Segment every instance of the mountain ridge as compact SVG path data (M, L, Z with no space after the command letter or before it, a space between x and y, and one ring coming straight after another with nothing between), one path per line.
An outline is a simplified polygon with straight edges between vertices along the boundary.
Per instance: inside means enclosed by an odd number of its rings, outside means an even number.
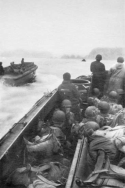
M124 57L125 55L125 48L94 48L89 54L84 57L86 59L95 59L96 55L98 54L102 55L102 59L107 60L112 60L116 59L121 56Z

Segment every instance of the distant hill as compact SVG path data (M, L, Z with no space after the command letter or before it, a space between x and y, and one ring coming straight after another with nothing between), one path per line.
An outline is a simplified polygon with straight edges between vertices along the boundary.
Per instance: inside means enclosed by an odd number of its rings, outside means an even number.
M125 48L96 48L92 50L89 54L84 57L86 59L95 59L95 58L97 54L101 54L103 59L108 60L112 60L116 59L120 56L121 56L125 57Z
M11 51L8 51L0 52L0 56L3 57L19 57L34 58L48 58L52 57L52 54L50 52L46 52L40 51L42 52L33 51L19 50L15 50Z

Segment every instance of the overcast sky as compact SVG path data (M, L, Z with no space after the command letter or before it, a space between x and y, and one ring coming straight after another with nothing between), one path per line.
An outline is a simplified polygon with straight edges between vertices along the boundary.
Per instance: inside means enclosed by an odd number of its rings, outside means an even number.
M125 44L125 0L0 0L0 51L7 50L24 49L29 50L44 51L48 51L54 54L75 54L84 55L89 52L94 48L99 47L123 47Z

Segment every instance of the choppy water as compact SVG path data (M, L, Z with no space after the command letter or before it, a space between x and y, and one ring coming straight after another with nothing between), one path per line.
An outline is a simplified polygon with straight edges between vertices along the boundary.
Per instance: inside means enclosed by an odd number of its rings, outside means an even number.
M85 62L80 61L82 60L66 59L46 59L40 58L42 59L38 59L34 58L36 59L25 59L25 61L31 61L38 65L38 68L36 72L36 82L19 87L15 87L7 86L3 85L1 81L0 84L0 138L11 128L13 124L19 121L29 110L38 99L42 97L42 95L46 92L51 91L57 87L62 81L62 77L63 73L67 72L71 72L72 78L75 78L81 75L86 75L90 74L90 69L89 71L90 63L93 62L89 60ZM15 58L3 59L1 58L2 63L3 61L3 66L8 66L10 62L14 61L16 63L20 63L20 59ZM106 69L108 69L116 62L114 61L101 61L106 65Z

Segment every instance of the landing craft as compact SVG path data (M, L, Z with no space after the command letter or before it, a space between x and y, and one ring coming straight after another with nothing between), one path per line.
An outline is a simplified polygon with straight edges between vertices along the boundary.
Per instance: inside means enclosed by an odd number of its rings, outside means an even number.
M3 83L7 85L16 86L25 85L23 84L29 83L34 81L36 76L35 75L36 69L37 71L38 66L36 65L32 62L24 62L20 64L14 64L14 62L10 63L10 66L5 67L4 70L4 75L0 76L0 78Z
M51 92L46 94L36 102L29 112L25 114L23 118L13 125L13 126L8 132L0 141L0 167L1 171L0 176L0 187L5 188L10 188L14 187L21 188L25 187L30 188L42 187L57 188L55 187L64 188L77 188L108 187L120 187L120 183L123 184L124 182L124 169L122 168L117 172L116 166L110 165L110 163L107 154L106 157L102 149L99 154L95 163L95 168L89 172L87 162L87 152L89 144L87 137L83 137L77 141L76 148L72 151L68 150L68 155L64 155L60 156L55 153L54 158L50 159L50 153L52 153L52 149L56 153L59 147L59 143L55 137L53 138L52 132L49 132L50 121L52 117L53 112L57 109L59 101L57 89L56 89ZM78 78L72 79L72 83L74 83L80 92L82 101L81 102L81 110L84 111L87 106L87 100L91 82L89 81L90 77L88 76L79 76ZM47 155L46 159L38 158L34 166L34 156L36 156L36 151L40 151L42 147L42 153L44 156L45 144L47 147ZM42 131L46 133L44 137L40 138L37 135L37 128L40 121L42 125ZM120 126L111 130L112 134L116 133L120 127L123 133L125 126ZM56 142L56 147L50 147L50 143L52 144ZM113 170L111 172L110 166ZM33 163L29 163L30 160ZM49 180L48 177L48 172L49 174Z
M84 60L83 58L82 61L86 62L85 58Z
M31 142L32 138L36 136L37 132L37 126L40 118L44 125L45 126L49 126L48 122L51 118L54 111L57 107L59 99L58 100L57 88L50 93L46 93L43 97L38 100L27 114L18 122L13 125L13 126L3 138L1 138L0 143L0 167L1 171L0 176L0 187L8 188L21 185L21 186L28 187L31 183L28 179L29 183L25 183L28 181L23 181L23 180L29 178L26 176L22 176L22 180L19 180L18 174L21 173L21 176L25 172L29 171L29 174L31 169L34 169L37 173L39 177L38 179L44 181L56 187L60 185L60 186L69 188L72 180L73 180L73 176L72 172L69 175L68 181L64 179L64 182L52 181L47 180L45 177L37 172L42 169L41 168L39 170L29 164L27 164L27 152L29 152L33 153L32 151L35 147L35 150L39 150L42 148L40 147L45 148L46 143L48 148L50 139L53 139L51 133L48 133L42 140L38 147L38 145ZM83 140L78 140L77 146L76 147L76 151L73 151L72 156L72 158L74 154L74 159L72 159L70 155L68 158L71 164L72 161L72 163L71 167L71 171L75 172L75 170L77 163L79 153L81 149L82 143L83 145ZM86 88L89 89L90 81L86 80L75 79L71 81L77 86L80 91L80 92L82 96L82 91L86 90ZM83 106L85 102L85 106L86 104L86 99L83 95ZM41 163L43 166L44 171L49 166L45 166L46 165ZM60 164L58 161L58 165L56 162L56 169L58 168ZM17 172L13 179L12 177L15 172ZM52 163L48 163L52 166L55 163L51 162ZM36 139L36 143L39 138L37 136ZM26 150L28 147L28 151ZM69 163L68 161L68 165L69 167ZM54 141L55 143L55 138Z

